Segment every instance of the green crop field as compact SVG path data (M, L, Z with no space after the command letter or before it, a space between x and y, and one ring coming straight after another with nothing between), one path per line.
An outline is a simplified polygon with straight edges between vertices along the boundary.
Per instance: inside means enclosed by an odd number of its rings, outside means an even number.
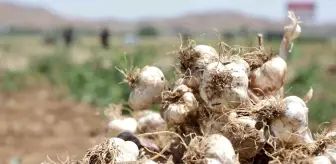
M68 49L63 46L61 41L54 45L44 45L42 41L42 37L25 35L17 35L13 36L0 36L0 62L1 94L2 102L10 103L11 99L9 98L18 95L16 99L17 103L15 109L20 109L22 99L26 98L35 103L35 96L21 96L25 91L38 90L46 85L51 86L52 90L57 90L57 92L46 91L56 95L58 101L65 99L69 99L74 102L88 104L92 107L86 110L96 110L101 114L103 108L111 104L125 104L127 109L127 101L130 90L126 83L122 83L124 76L115 68L126 69L133 67L141 67L152 64L162 69L167 79L172 80L176 78L173 72L178 57L176 53L179 49L181 42L179 37L151 38L140 39L138 45L134 46L128 45L124 45L121 38L115 37L110 41L112 47L108 50L105 50L100 47L97 37L91 36L78 36L74 45ZM308 103L310 120L310 125L313 130L317 130L321 125L326 126L331 125L323 123L332 121L333 117L336 117L336 72L329 70L335 69L336 57L336 45L326 42L309 42L297 41L291 54L291 58L288 62L288 73L286 86L285 90L287 95L295 95L302 97L313 86L314 92L313 99ZM197 44L209 44L218 49L218 39L205 39L200 36L194 38ZM256 39L250 39L246 40L230 40L229 45L242 45L251 46L256 45ZM268 43L265 40L265 47L268 51L272 46L276 54L278 52L279 42ZM39 109L34 107L25 106L31 112ZM42 103L38 108L44 108L46 104ZM17 114L16 118L19 119L24 116ZM27 157L27 160L35 161Z
M161 38L146 38L141 40L137 46L123 45L121 38L113 38L111 41L112 47L108 50L101 49L97 38L92 36L86 36L78 37L75 44L71 48L67 49L59 42L55 45L43 45L41 38L33 36L8 36L0 39L1 64L2 71L1 76L2 80L1 83L3 91L9 91L14 92L23 89L28 86L22 79L28 77L33 78L43 79L57 87L65 89L69 95L77 101L84 101L100 107L104 107L111 103L123 103L127 100L130 90L126 83L121 83L124 77L116 68L126 69L132 66L137 67L141 67L145 65L153 64L161 68L165 73L168 79L174 79L174 74L172 73L177 57L176 52L180 48L181 42L179 37ZM311 120L321 123L327 121L331 121L332 117L336 115L336 101L336 85L333 85L336 79L336 75L327 71L336 61L336 47L330 43L310 42L303 42L297 41L288 62L289 67L286 88L286 95L294 94L301 97L313 86L314 92L313 101L309 102ZM207 40L201 37L195 37L195 41L199 44L209 44L218 49L218 39L211 40ZM252 46L257 43L253 39L245 40L230 41L231 46L237 44ZM279 42L266 43L266 50L272 47L277 54Z

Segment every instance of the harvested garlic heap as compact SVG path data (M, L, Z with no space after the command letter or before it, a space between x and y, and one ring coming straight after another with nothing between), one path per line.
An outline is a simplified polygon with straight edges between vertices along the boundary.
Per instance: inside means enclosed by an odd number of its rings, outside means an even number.
M167 83L163 73L159 68L152 66L147 66L134 72L124 73L132 90L127 103L134 111L133 118L124 116L114 117L108 125L110 130L116 132L112 138L88 151L85 159L89 163L95 162L106 163L131 162L140 163L169 163L208 164L291 163L305 163L322 164L335 163L336 157L336 132L332 132L312 135L308 127L308 114L309 110L306 104L312 98L313 90L308 91L304 98L290 95L285 97L283 92L287 71L287 65L285 59L292 46L295 39L299 37L301 30L300 23L293 12L289 12L289 17L293 24L284 27L284 37L280 45L279 55L268 54L262 44L262 39L259 35L259 46L251 48L237 47L231 47L221 44L222 53L218 53L215 48L207 45L200 45L190 44L190 46L179 51L179 68L180 78L175 81L174 86L167 87ZM154 105L162 105L159 112L148 111Z

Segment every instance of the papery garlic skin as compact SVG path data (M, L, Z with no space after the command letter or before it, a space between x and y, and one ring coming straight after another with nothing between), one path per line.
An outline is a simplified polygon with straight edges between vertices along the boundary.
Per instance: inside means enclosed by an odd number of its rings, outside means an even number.
M128 102L129 106L134 110L142 110L150 108L153 104L160 102L160 99L161 93L164 89L165 85L165 78L163 73L159 68L152 66L145 66L140 72L138 81L135 87L132 91L129 97Z
M299 24L297 24L295 29L295 25L293 25L285 26L284 30L285 30L286 39L287 37L289 41L292 41L296 39L300 36L301 32L301 28Z
M295 15L294 12L289 11L288 14L288 16L292 22L291 23L290 25L284 27L285 33L285 37L288 41L292 41L299 37L301 33L301 28L299 24L301 23Z

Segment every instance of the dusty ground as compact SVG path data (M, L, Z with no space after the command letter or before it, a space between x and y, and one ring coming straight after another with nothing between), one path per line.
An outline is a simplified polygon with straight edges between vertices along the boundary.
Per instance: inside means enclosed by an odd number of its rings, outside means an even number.
M61 100L57 98L55 92L49 87L42 87L42 89L34 89L13 93L0 93L0 163L8 163L12 157L20 157L22 161L21 164L37 164L46 160L48 154L52 159L56 159L55 155L63 156L67 154L70 156L78 159L82 157L87 149L91 147L104 135L104 121L96 113L93 107L83 104L75 103L69 100Z

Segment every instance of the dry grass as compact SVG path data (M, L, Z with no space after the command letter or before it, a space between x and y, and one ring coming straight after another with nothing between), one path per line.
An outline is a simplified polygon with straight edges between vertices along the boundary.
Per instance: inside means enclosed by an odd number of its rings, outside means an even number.
M267 61L271 58L269 57L272 56L272 52L271 55L269 55L262 51L254 51L252 52L246 53L242 56L245 61L249 64L251 70L253 70L260 67Z
M128 58L127 60L126 55L124 55L125 64L125 68L124 69L120 69L116 67L117 70L122 74L123 74L124 78L125 78L123 82L127 83L131 88L135 88L138 84L139 80L139 76L141 72L141 69L133 66L133 62L131 59L131 63L128 63Z
M249 127L249 126L240 122L232 120L227 123L223 128L221 133L228 138L231 142L236 152L239 156L241 161L246 159L253 158L263 147L265 143L265 138L260 138L264 136L263 131L257 130L257 129L253 127Z
M177 92L167 91L163 91L161 95L162 99L163 108L167 108L169 104L178 102L180 100L184 93Z
M305 143L290 145L282 142L276 138L270 137L267 143L268 147L266 150L266 155L270 157L271 159L272 160L268 163L274 164L291 163L295 163L312 164L312 158L323 154L327 149L328 148L334 148L336 144L336 137L327 137L326 135L326 131L323 132L319 134L315 134L315 142L313 143Z
M188 69L189 70L193 70L194 69L194 65L201 54L195 51L194 49L195 43L191 41L190 40L189 45L187 48L180 48L179 54L179 58L180 64L179 71L182 73L186 73Z
M205 164L205 152L207 151L206 138L201 136L195 136L190 142L186 152L183 156L183 162L187 164Z
M211 76L210 78L211 80L206 83L208 84L206 90L210 92L207 93L213 93L207 98L212 99L213 97L214 96L219 96L223 93L222 92L228 89L232 88L232 84L233 78L230 72L223 72L219 73L211 72L210 75Z
M86 164L84 163L93 164L113 164L116 162L115 159L118 155L120 152L117 148L117 147L112 141L112 146L110 146L111 142L108 141L110 140L106 140L106 141L100 144L95 146L87 151L87 152L81 163Z
M60 161L54 161L50 159L49 160L49 161L42 163L45 164L114 164L116 163L115 159L118 155L120 152L117 148L117 147L113 142L111 143L110 144L109 140L105 140L105 141L89 149L83 159L79 160L71 160L68 158L64 161L57 159Z

